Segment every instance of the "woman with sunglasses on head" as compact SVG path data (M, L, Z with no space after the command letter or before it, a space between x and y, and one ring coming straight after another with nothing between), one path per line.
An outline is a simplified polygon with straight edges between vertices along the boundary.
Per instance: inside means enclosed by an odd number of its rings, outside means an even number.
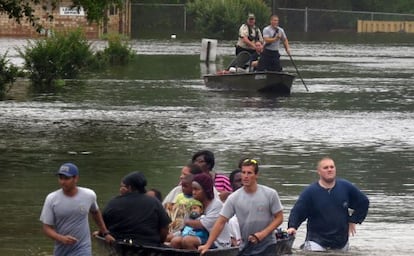
M257 160L251 159L245 159L241 164L242 182L244 186L234 192L228 197L212 230L211 230L209 238L205 245L199 247L199 251L203 254L208 250L213 242L220 233L224 226L231 217L236 215L239 221L242 243L240 247L244 255L262 255L260 256L274 255L276 250L276 238L272 232L279 227L283 221L283 208L278 195L277 191L271 188L257 183L259 167Z

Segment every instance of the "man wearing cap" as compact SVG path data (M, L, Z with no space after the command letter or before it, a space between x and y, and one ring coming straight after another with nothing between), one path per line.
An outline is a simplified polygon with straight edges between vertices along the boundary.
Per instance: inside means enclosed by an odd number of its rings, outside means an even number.
M256 50L255 43L255 42L259 42L264 43L262 34L260 30L255 24L255 15L251 13L248 16L246 23L241 25L239 29L239 36L238 41L236 45L236 54L237 56L240 52L245 51L249 52L250 54L254 54Z
M114 241L114 238L109 234L96 201L96 195L93 190L86 188L77 186L79 178L79 172L77 166L72 163L64 163L59 169L57 173L58 177L58 181L61 188L51 193L46 197L41 214L40 220L43 224L43 232L49 237L55 240L54 255L86 255L84 256L92 255L90 232L88 218L88 214L90 213L100 230L101 235L104 236L107 242Z
M283 221L283 208L276 190L266 186L258 184L257 181L259 168L257 160L253 159L244 159L241 165L242 180L243 186L231 194L227 199L214 226L210 232L209 238L205 245L198 248L201 254L205 254L216 238L222 231L223 227L227 224L228 220L235 215L237 216L239 223L242 240L241 245L242 255L250 255L271 256L275 255L276 249L276 238L273 231L279 227Z
M120 183L120 195L117 196L110 200L103 211L103 216L104 220L107 225L110 232L117 240L128 240L137 245L161 246L164 242L168 233L168 226L171 221L159 200L153 197L147 195L145 187L147 183L145 176L140 172L132 172L125 176Z

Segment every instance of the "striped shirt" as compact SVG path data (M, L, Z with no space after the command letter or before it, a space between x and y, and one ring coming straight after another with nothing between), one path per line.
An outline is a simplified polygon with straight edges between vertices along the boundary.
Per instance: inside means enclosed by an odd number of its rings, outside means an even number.
M214 183L215 188L219 191L227 191L232 192L232 189L231 184L229 179L226 175L220 174L215 174Z

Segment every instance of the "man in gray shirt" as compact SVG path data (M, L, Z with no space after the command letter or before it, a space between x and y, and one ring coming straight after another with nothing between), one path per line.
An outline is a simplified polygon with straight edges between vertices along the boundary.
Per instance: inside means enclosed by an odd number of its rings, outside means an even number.
M280 44L282 41L287 54L290 55L290 48L288 40L285 32L283 28L279 27L279 17L276 15L272 15L270 21L271 24L263 29L263 36L265 43L263 49L263 51L260 56L259 62L257 68L258 71L277 71L279 72L283 70L280 64L280 57L279 50Z
M96 201L96 195L94 191L90 189L76 186L79 179L79 172L77 166L71 163L66 163L62 165L57 173L58 177L58 181L61 188L51 193L47 196L41 213L40 220L43 224L43 233L55 241L54 252L54 256L88 256L92 255L90 232L88 218L90 212L99 229L101 234L107 242L116 241L109 233L106 227Z
M262 255L260 256L274 255L276 251L276 238L273 231L281 225L283 221L283 208L276 190L257 183L258 173L259 169L257 161L253 159L245 159L242 163L242 179L243 187L239 189L228 197L225 203L205 245L199 247L199 251L203 254L209 249L213 242L222 230L225 224L235 214L239 221L240 229L242 240L241 248L243 251L243 255Z

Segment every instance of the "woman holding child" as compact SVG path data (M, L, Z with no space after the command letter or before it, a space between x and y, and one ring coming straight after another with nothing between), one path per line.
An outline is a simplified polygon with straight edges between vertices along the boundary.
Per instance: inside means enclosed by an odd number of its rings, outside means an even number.
M193 228L194 229L204 229L210 232L216 220L219 216L223 203L219 199L214 197L213 186L214 186L213 181L210 175L204 173L198 174L193 177L192 190L193 198L201 202L205 213L196 219L187 218L184 224ZM207 241L197 236L189 235L181 238L181 248L188 249L196 249ZM229 226L226 224L221 233L217 238L212 246L214 248L221 248L230 247L231 243Z

